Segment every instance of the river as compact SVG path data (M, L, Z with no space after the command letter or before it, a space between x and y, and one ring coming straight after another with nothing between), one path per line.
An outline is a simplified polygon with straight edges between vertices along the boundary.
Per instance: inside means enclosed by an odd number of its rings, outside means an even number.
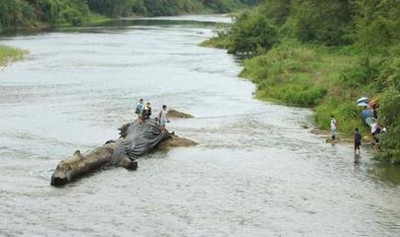
M228 22L227 18L216 16L185 16L142 20L125 19L109 25L2 37L0 43L30 51L27 58L2 69L0 75L0 236L400 236L400 172L398 168L376 164L367 150L363 149L360 164L354 164L351 145L342 143L332 146L325 143L324 138L312 134L301 125L313 123L311 109L289 107L258 101L252 97L255 87L251 82L237 77L241 69L234 57L219 49L199 47L199 43L213 35L213 22ZM99 172L61 188L49 186L51 175L58 162L78 149L86 151L118 136L117 127L134 119L134 105L139 97L152 102L156 114L163 103L174 109L195 115L194 119L171 121L168 128L179 135L197 141L199 146L152 153L139 159L139 169L133 173L120 167Z

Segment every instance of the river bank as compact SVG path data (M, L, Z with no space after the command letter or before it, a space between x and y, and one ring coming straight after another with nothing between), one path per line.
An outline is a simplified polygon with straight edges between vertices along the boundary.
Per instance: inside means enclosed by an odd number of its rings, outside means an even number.
M315 125L318 129L330 131L330 118L332 114L338 122L338 131L340 136L346 140L352 140L355 128L359 128L364 138L364 142L371 142L371 128L362 122L360 114L363 107L357 106L356 100L361 97L366 97L378 102L378 110L379 123L381 127L392 127L391 131L380 136L382 143L377 147L384 148L375 153L377 159L394 164L400 164L400 151L396 142L398 124L397 117L397 99L399 95L395 89L386 89L397 76L396 68L398 61L395 57L390 57L386 51L371 53L355 46L329 47L321 45L301 43L295 40L286 39L264 53L247 57L242 64L244 68L239 75L253 82L257 86L255 94L257 99L294 106L307 107L312 108ZM200 45L211 47L223 48L227 49L230 42L229 36L221 34L206 41Z
M392 7L391 2L378 0L378 9L375 3L367 3L363 1L339 2L305 0L298 4L290 1L265 1L256 8L245 12L237 17L234 24L218 31L217 35L209 44L226 48L229 53L250 57L244 64L245 68L241 75L252 80L257 86L257 97L261 99L277 101L293 105L312 107L317 126L323 129L329 128L330 115L335 116L341 133L350 137L357 126L364 134L369 133L368 127L362 124L359 116L361 109L356 103L357 98L366 96L377 102L378 122L379 126L388 128L385 133L379 135L378 153L377 157L394 164L400 164L400 92L400 51L398 30L400 22L397 16L400 10ZM370 18L371 13L374 17Z
M370 142L369 127L363 124L359 116L361 108L356 105L355 100L361 96L376 97L366 86L350 87L344 81L343 77L348 76L344 72L353 70L364 57L361 53L356 53L354 49L344 48L336 48L332 49L324 46L302 44L294 41L288 41L282 43L265 54L245 59L242 64L244 68L239 75L251 81L256 84L255 97L260 100L293 106L307 107L312 108L316 128L326 131L330 130L330 116L334 115L338 123L339 136L350 142L355 128L359 128L364 137L365 142ZM215 37L202 43L202 46L222 48L226 48L227 37Z

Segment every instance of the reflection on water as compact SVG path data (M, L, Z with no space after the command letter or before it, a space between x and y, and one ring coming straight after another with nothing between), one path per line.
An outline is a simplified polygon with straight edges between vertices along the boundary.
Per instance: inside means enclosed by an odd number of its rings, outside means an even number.
M391 185L397 186L400 185L400 167L396 166L382 164L378 164L371 167L368 171L369 175L386 184Z
M339 236L396 236L400 230L399 168L376 165L364 150L359 164L354 164L352 147L343 143L332 147L300 126L306 122L310 124L311 110L303 108L292 108L257 101L251 97L255 87L250 82L237 78L240 68L233 58L222 50L198 47L199 43L212 35L210 22L218 21L218 17L185 16L142 21L125 20L110 26L87 27L67 32L53 32L4 38L0 43L29 50L31 55L25 60L16 63L0 72L0 212L0 236ZM60 189L49 187L52 171L61 158L71 154L77 149L88 150L118 136L117 128L134 117L133 105L139 96L151 101L156 114L162 104L194 115L195 119L171 121L170 129L200 143L197 147L176 149L164 153L156 152L143 157L138 172L129 172L123 169L112 169L97 173Z

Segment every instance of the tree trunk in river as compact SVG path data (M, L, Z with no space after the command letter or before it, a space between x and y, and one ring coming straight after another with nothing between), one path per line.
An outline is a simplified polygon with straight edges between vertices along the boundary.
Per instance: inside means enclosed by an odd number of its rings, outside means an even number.
M113 141L105 144L105 145L96 148L82 155L78 149L73 155L73 156L61 161L57 166L57 167L51 178L51 185L56 186L60 186L70 182L74 179L85 174L87 174L92 171L97 170L111 163L115 149L117 148L117 143ZM135 170L138 166L137 162L133 160L126 156L122 157L117 165L131 170Z
M103 145L85 153L81 154L79 150L74 153L72 157L69 157L63 160L57 165L56 169L51 178L51 185L56 186L60 186L70 182L81 176L104 167L111 166L123 167L130 170L137 170L138 164L135 159L156 148L164 150L173 147L187 147L197 145L191 140L172 135L167 131L162 132L157 122L150 120L142 121L138 120L132 123L126 124L119 129L121 137L114 141L112 140Z

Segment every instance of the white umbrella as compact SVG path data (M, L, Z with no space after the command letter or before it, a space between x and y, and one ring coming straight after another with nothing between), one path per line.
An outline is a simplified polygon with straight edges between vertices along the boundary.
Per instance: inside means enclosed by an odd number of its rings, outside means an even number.
M362 102L366 102L368 99L368 97L363 97L359 98L356 102L358 103Z
M364 100L363 102L359 102L358 101L357 106L363 106L361 107L368 106L368 102L367 104Z

